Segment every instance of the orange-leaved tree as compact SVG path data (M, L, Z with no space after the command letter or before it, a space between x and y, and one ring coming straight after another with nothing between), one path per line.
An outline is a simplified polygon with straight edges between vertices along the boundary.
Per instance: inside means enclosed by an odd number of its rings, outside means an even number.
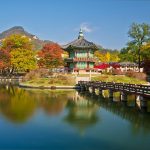
M41 51L39 51L38 56L38 63L39 67L42 67L50 69L55 68L56 68L61 65L63 64L63 60L62 55L63 51L59 45L55 43L51 43L53 44L48 44L44 45Z
M1 73L8 71L7 70L10 66L10 55L6 50L2 49L0 49L0 67Z

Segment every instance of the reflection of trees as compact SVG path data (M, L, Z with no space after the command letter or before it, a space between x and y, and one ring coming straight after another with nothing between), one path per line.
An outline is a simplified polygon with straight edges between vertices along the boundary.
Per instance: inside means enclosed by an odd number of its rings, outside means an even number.
M51 93L48 99L46 99L43 101L41 101L40 106L44 109L47 114L52 115L56 115L63 111L64 108L67 102L66 95L62 95L57 93L58 94L54 93Z
M142 113L137 110L139 109L135 107L130 108L130 105L128 108L128 103L114 102L113 102L108 99L101 97L96 96L92 97L86 96L86 94L83 95L85 95L87 100L89 100L93 101L98 105L99 105L109 111L116 115L117 115L124 119L128 120L131 124L131 128L134 133L138 133L142 130L145 133L150 132L150 123L149 114L147 113ZM130 101L132 97L132 95L131 94Z
M19 123L27 121L33 115L35 110L39 108L41 108L49 115L56 115L60 113L63 109L65 106L67 102L67 97L71 95L72 95L72 91L70 92L57 91L43 90L29 90L21 89L16 87L10 86L6 85L8 86L2 86L0 89L0 111L3 115L4 116L11 121L17 123Z
M25 122L28 118L32 116L33 113L35 108L35 104L32 98L28 93L21 89L10 86L11 87L9 87L5 89L1 88L0 95L0 112L8 119L14 122L18 123Z
M88 101L81 96L80 97L76 91L76 94L73 99L70 99L67 104L67 108L69 109L69 113L68 114L65 118L65 121L72 125L76 127L82 132L84 129L97 123L98 119L97 114L96 116L96 112L98 108L99 107L91 102L93 101Z
M38 107L42 108L48 115L57 115L63 111L64 107L65 107L68 100L68 97L70 97L74 91L68 91L68 92L60 90L61 91L57 90L30 90L31 91L27 91L31 94L29 95L34 95L35 100L36 98L36 103L38 100Z

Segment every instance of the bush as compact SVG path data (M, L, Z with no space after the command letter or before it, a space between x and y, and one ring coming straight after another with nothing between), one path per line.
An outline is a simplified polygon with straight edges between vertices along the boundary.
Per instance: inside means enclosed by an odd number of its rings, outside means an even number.
M137 72L129 71L127 72L126 72L125 76L126 74L126 76L135 78L141 80L146 80L147 79L147 75L146 74L142 72Z
M57 77L51 78L50 78L48 83L50 84L54 84L67 85L74 85L75 84L75 80L71 77L70 77L63 75L58 75Z
M47 70L49 69L45 69L41 68L39 69L33 70L26 74L24 78L24 81L33 80L34 79L46 77L50 75L49 71Z
M113 69L112 71L112 75L125 75L125 72L120 71L122 70L117 69Z

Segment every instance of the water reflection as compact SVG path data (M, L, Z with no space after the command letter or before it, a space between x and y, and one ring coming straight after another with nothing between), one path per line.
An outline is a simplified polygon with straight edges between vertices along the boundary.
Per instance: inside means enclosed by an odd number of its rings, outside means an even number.
M81 93L82 96L91 101L95 103L106 110L107 110L115 115L116 115L130 122L131 128L130 126L131 132L132 130L134 134L140 133L141 131L146 134L148 134L150 131L150 120L149 116L150 114L145 112L145 113L140 112L138 108L139 107L132 107L135 106L135 101L133 106L133 100L134 96L133 95L129 95L130 98L128 102L117 102L102 96L100 97L96 95L92 96L87 94L88 93Z
M150 121L148 113L142 113L138 111L137 107L130 107L134 106L132 102L132 95L131 98L131 103L124 103L117 101L113 102L106 98L101 97L87 93L82 93L72 90L68 91L58 90L31 90L23 89L9 85L10 86L2 86L1 84L0 91L0 112L2 116L8 120L13 123L25 123L31 119L39 110L44 112L48 116L54 116L63 115L62 121L68 124L73 127L77 128L81 133L85 132L85 129L92 127L102 121L101 117L100 108L102 108L117 116L130 122L130 127L133 133L136 134L142 130L142 132L146 133L150 132Z
M69 109L67 116L65 117L65 121L72 125L73 126L79 129L80 133L84 133L84 130L88 127L93 125L97 123L99 119L96 113L99 108L99 106L95 104L91 101L86 99L82 96L77 93L79 92L75 92L73 98L68 101L67 105L68 111Z

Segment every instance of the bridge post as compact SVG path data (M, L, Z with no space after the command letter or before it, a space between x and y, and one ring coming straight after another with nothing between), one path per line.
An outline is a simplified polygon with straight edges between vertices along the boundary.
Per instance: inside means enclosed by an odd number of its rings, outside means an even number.
M121 92L121 98L120 96L121 100L121 101L126 102L127 100L127 93L123 92Z
M99 96L102 96L102 92L103 92L101 88L99 88Z
M85 91L85 86L83 85L81 85L81 91Z
M113 98L113 90L109 90L109 98Z
M145 109L147 106L147 100L145 100L143 96L139 95L137 96L137 100L141 101L140 102L140 105L141 109Z
M85 91L88 91L88 87L89 86L85 85Z
M92 86L92 94L95 94L95 88L96 87Z

